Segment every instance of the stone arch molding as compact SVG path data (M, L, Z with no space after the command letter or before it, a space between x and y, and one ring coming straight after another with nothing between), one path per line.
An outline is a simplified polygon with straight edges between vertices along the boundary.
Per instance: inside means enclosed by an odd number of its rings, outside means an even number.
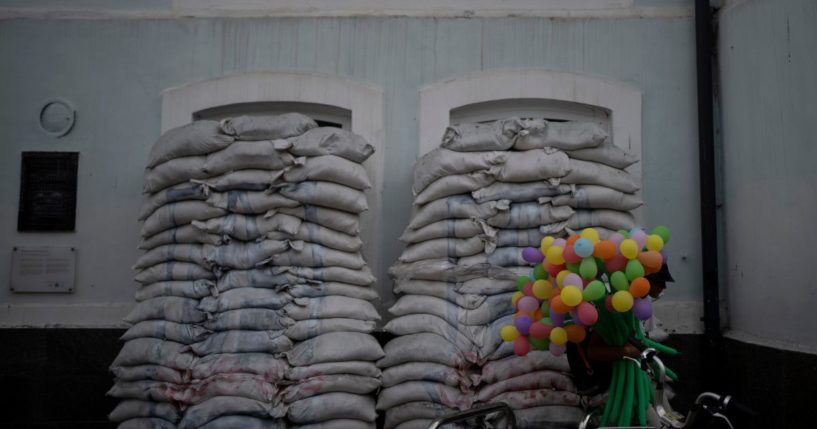
M342 108L351 111L351 130L365 138L375 149L375 153L363 164L372 181L373 188L367 192L370 209L361 216L362 238L367 245L364 249L364 254L373 272L382 283L387 275L378 249L380 245L381 211L384 157L383 130L383 91L378 87L341 77L327 74L283 71L264 71L231 74L169 88L162 92L162 105L161 124L162 132L191 122L194 113L209 108L241 103L260 102L295 102L312 103Z

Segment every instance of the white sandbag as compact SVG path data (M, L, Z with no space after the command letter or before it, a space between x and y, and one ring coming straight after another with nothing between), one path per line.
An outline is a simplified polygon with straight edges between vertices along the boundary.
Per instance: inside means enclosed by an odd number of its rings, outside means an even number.
M539 230L539 228L530 228L528 229L502 229L497 232L495 243L497 247L540 247L541 241L546 235Z
M402 423L394 427L394 429L426 429L430 427L434 420L432 419L416 419L414 420L410 420ZM455 427L457 429L461 429L461 427Z
M446 320L430 314L411 314L403 316L397 317L388 322L384 328L386 331L398 336L403 336L412 334L429 333L436 334L444 338L455 345L469 360L473 360L476 355L475 353L478 346L467 336L456 327L449 324Z
M137 365L133 366L110 366L110 370L118 380L127 381L150 380L163 381L176 384L181 384L187 381L186 373L182 371L175 369L158 365Z
M310 424L290 426L291 429L376 429L375 422L369 422L353 419L333 419Z
M285 374L289 371L289 366L286 360L277 358L270 354L254 353L241 353L235 354L230 353L226 354L214 354L202 357L196 360L191 369L192 379L203 379L218 374L244 373L255 374L261 376L271 382L276 382L284 379Z
M503 380L487 385L480 389L477 394L477 400L481 402L487 401L499 394L504 392L540 389L553 389L576 393L576 388L570 377L562 373L550 370L542 370Z
M514 144L518 133L523 129L522 121L517 118L510 118L487 123L469 123L457 124L447 127L442 138L441 147L456 151L465 152L488 151L502 151L510 149Z
M374 400L369 396L338 392L333 392L310 397L290 404L287 416L292 423L308 423L319 422L332 419L353 419L373 422L377 417Z
M209 280L197 280L193 281L169 281L150 284L139 287L135 293L135 301L144 301L153 298L163 296L174 296L195 299L199 299L208 296L217 291L215 283Z
M489 226L484 220L478 219L444 219L424 226L415 230L407 229L398 240L408 243L417 243L440 238L470 238L479 235L484 235L488 237L492 237L496 234L496 230Z
M147 167L152 167L175 158L198 155L203 155L220 150L231 144L234 138L222 133L218 121L201 120L169 130L162 134L152 147L147 162Z
M485 263L502 267L507 267L524 265L526 262L522 257L522 252L525 248L515 247L499 247L489 254L481 254L463 257L458 260L458 264L466 266Z
M511 293L490 296L477 309L464 309L443 299L424 295L406 295L400 298L388 311L395 316L402 316L410 314L432 314L445 320L451 324L480 325L488 324L505 315L515 313L515 309L511 302Z
M575 121L563 122L552 122L544 120L530 119L523 121L524 130L520 132L513 149L522 150L551 147L566 150L573 150L598 146L609 139L609 134L599 123Z
M590 227L602 227L606 229L615 231L623 229L629 230L635 226L635 219L631 213L613 210L599 209L597 210L577 210L574 215L570 217L567 224L568 228L575 230L579 230Z
M330 208L311 205L301 205L297 207L278 209L276 212L290 215L311 223L317 224L343 233L355 235L360 233L360 219L359 215L344 211Z
M165 244L203 244L220 245L228 243L229 239L217 234L212 234L190 225L185 225L177 228L173 228L166 230L147 238L143 238L138 248L142 250L149 250Z
M535 407L519 410L514 410L515 417L518 429L564 428L571 428L576 427L586 414L582 407L573 407L565 406L553 405L548 406Z
M200 322L206 319L206 314L197 309L198 301L193 299L169 296L171 297L158 297L143 301L137 304L133 309L123 320L132 324L148 320L163 320L181 323L195 323Z
M390 367L384 370L382 374L382 379L383 387L390 387L408 381L431 381L459 388L463 387L467 388L470 384L468 378L455 368L432 362L409 362L402 364Z
M156 338L164 340L168 340L184 344L190 344L196 342L201 341L209 335L210 331L202 326L191 324L182 324L174 322L162 320L146 320L136 324L127 330L119 339L125 341L137 338L146 337Z
M445 176L438 179L429 184L426 188L415 197L414 205L422 205L438 199L454 195L468 193L485 187L497 181L496 177L500 170L500 167L494 167L488 170L475 171L470 173Z
M359 190L335 183L329 182L310 181L306 182L291 183L280 185L276 189L281 195L305 204L331 208L357 214L367 210L368 205L365 194Z
M491 241L488 237L482 236L477 236L466 239L446 238L438 238L425 241L407 246L398 259L402 262L413 262L424 259L455 258L473 255L486 252L486 242Z
M145 401L166 402L173 402L183 391L186 386L164 382L149 380L140 380L138 381L117 381L106 393L107 396L123 399L133 399Z
M361 164L333 155L326 155L322 156L301 158L296 159L294 165L286 169L283 177L286 182L320 181L332 182L359 190L369 189L372 186L365 169Z
M551 405L576 406L580 406L581 398L578 394L571 392L557 390L543 389L535 389L531 390L513 391L503 393L487 400L491 403L505 403L513 409L520 409Z
M326 282L318 284L298 284L287 287L287 293L296 298L312 298L336 295L370 301L377 299L378 295L376 290L369 287L333 282Z
M550 201L554 206L561 206L566 205L576 209L609 209L623 211L628 211L633 210L643 205L643 201L635 195L621 192L604 186L592 185L576 185L574 191L568 194L553 197Z
M289 151L298 156L310 156L335 155L357 163L362 163L374 153L374 147L369 144L360 136L349 131L334 127L319 127L310 130L299 136L289 139L292 146Z
M171 341L165 341L154 338L139 338L126 342L110 366L132 366L150 364L165 366L169 368L182 369L188 369L193 363L193 355L187 352L187 346Z
M565 194L571 191L571 186L562 184L558 185L554 185L545 180L541 180L532 182L518 183L495 182L487 186L474 191L471 194L475 201L481 203L503 199L513 202L532 202L537 201L541 198Z
M314 377L330 375L345 374L356 375L366 377L380 378L381 372L373 362L367 361L340 361L338 362L332 362L320 363L307 366L300 366L291 368L287 375L287 379L295 381L303 380Z
M263 264L275 255L280 254L285 252L293 246L302 247L304 242L297 242L270 240L264 240L256 242L235 242L228 246L221 246L209 249L206 255L206 259L207 263L221 267L233 269L249 269Z
M325 318L323 319L309 319L297 321L284 330L284 334L292 340L301 341L331 332L347 332L370 333L374 331L376 324L374 321L360 320L348 318Z
M463 410L471 408L473 401L470 395L462 393L456 388L442 384L432 382L416 381L410 381L383 389L378 396L377 409L382 410L390 409L399 405L411 402L431 402L440 403L452 408Z
M408 402L393 408L386 410L385 414L384 429L392 429L403 423L415 420L434 420L444 415L456 412L457 410L435 402ZM428 428L427 423L423 428Z
M384 356L382 348L371 335L358 333L344 332L335 332L321 335L298 344L290 351L285 354L291 366L304 366L318 363L344 361L376 361Z
M195 220L206 220L227 214L225 210L211 206L205 202L201 201L180 201L165 205L158 209L147 218L142 226L141 233L141 237L149 237L163 231L174 227L188 224Z
M287 425L285 419L274 419L260 418L248 416L232 415L215 418L204 425L199 427L199 429L232 429L236 428L245 429L286 429Z
M203 322L202 326L213 331L242 330L276 330L285 329L296 322L290 318L286 317L285 312L278 310L272 310L264 308L241 308L234 310L230 310L214 314L211 319Z
M459 348L442 336L431 333L419 333L399 336L388 342L384 347L385 357L377 361L377 367L382 368L387 368L409 362L432 362L456 368L463 368L467 365L467 361Z
M344 318L360 320L370 320L375 321L380 320L380 316L372 304L368 301L341 296L328 296L316 298L301 298L286 306L285 309L288 316L297 321L301 321L311 319L323 319Z
M516 281L512 279L498 279L487 277L482 278L477 278L469 280L456 284L455 288L456 292L463 294L473 294L478 296L483 295L492 295L517 291Z
M217 396L227 396L247 398L270 403L274 402L279 392L278 387L258 375L237 373L235 374L218 374L190 383L178 399L181 403L192 405L198 404Z
M292 274L280 271L274 268L267 268L263 269L243 270L231 270L218 279L217 288L219 292L223 292L235 289L249 287L264 288L271 289L276 292L283 292L286 286L313 282L310 280L301 278Z
M555 207L549 204L527 203L516 203L510 205L509 210L501 211L494 215L487 218L486 222L490 225L498 228L521 229L538 227L541 225L567 220L575 212L572 208L563 206Z
M293 244L292 248L283 252L271 255L263 261L263 264L282 266L323 267L328 266L349 268L350 269L360 269L367 265L359 252L346 252L310 243L299 242L297 246Z
M250 352L279 353L292 349L292 342L284 335L282 330L259 331L241 330L233 330L216 333L210 336L205 340L201 342L192 344L189 346L192 351L199 356L225 353L246 353Z
M124 421L117 426L117 429L176 429L177 427L174 423L160 418L152 417L154 418L133 418Z
M272 404L246 398L227 396L218 396L191 407L186 410L182 419L178 425L178 429L196 429L213 420L220 416L233 415L241 415L252 416L261 418L276 417L276 411Z
M512 271L504 268L488 264L482 264L467 266L458 265L446 259L440 259L436 260L426 260L410 263L398 263L389 268L389 274L397 281L412 279L457 282L468 280L481 277L487 277L497 279L515 279L519 276Z
M266 190L283 174L283 170L247 169L242 169L225 173L221 175L215 175L207 174L204 178L191 180L191 182L201 185L210 191L220 192L220 193L232 191L262 191Z
M270 289L247 287L242 287L222 292L218 296L210 297L206 297L197 303L197 307L200 311L213 313L245 308L259 308L276 310L284 307L290 303L292 299L287 295Z
M570 158L600 163L623 170L639 161L638 157L621 148L614 144L608 139L598 146L593 148L588 148L569 151L567 153Z
M442 148L438 148L422 156L415 164L413 178L413 192L417 195L433 182L442 177L459 174L463 174L491 169L491 167L504 164L508 157L508 152L499 151L479 152L456 152Z
M458 195L434 201L423 206L417 210L407 228L413 230L415 230L430 224L441 220L454 218L463 219L468 219L472 218L483 219L490 218L496 215L507 211L510 206L510 202L506 200L493 201L480 204L475 202L470 196L462 195Z
M489 384L542 370L550 370L560 372L570 372L570 368L567 360L566 355L556 356L547 351L539 351L533 350L524 357L514 356L486 363L482 368L481 373L472 378L475 384Z
M267 238L275 240L300 240L347 252L356 252L360 251L363 245L361 238L357 235L351 235L325 227L315 223L306 222L302 222L296 234L290 234L283 232L273 232L267 233Z
M311 129L317 127L317 123L307 116L296 112L292 112L278 115L267 115L251 116L247 115L224 119L220 123L220 128L223 133L227 135L234 136L240 140L261 140L282 139L300 135Z
M455 283L442 282L422 280L405 280L407 281L395 282L394 292L397 293L430 296L443 299L465 309L474 309L481 305L486 299L486 295L482 294L464 294L457 292Z
M207 199L207 203L219 208L225 209L232 213L236 213L252 215L257 215L267 213L268 211L284 207L296 207L301 204L297 201L287 198L277 192L255 191L235 190L224 192L213 192Z
M208 155L202 168L210 177L233 171L247 169L282 170L287 167L293 165L295 158L286 151L286 145L282 145L279 141L237 141L223 150Z
M203 170L206 160L206 156L192 156L190 157L178 158L167 161L145 170L144 175L144 179L143 192L147 194L156 193L172 186L187 182L191 180L207 178L210 174Z
M281 398L285 403L289 403L317 395L333 392L342 392L356 394L366 394L371 393L380 387L380 380L376 378L342 374L330 375L319 376L303 380L287 387L282 391Z
M172 261L187 262L196 264L205 267L210 267L211 264L207 261L206 256L214 250L215 246L210 245L190 244L169 244L157 247L147 252L141 256L133 267L133 269L143 269L161 263Z
M290 267L276 267L272 270L279 273L286 273L294 275L300 278L322 282L337 282L363 286L371 285L376 280L367 266L359 270L354 270L342 267L332 267L316 268L292 266ZM299 283L290 283L294 285Z
M596 185L609 187L627 193L633 193L639 190L640 186L635 177L625 171L614 168L603 164L575 159L570 159L571 170L569 174L561 179L561 183L580 185Z
M570 170L570 164L569 159L564 152L548 149L536 149L532 150L519 152L509 152L508 157L497 176L498 181L518 183L538 181L564 177Z
M120 402L108 416L109 420L115 422L120 422L134 418L143 418L156 417L174 423L179 421L181 417L181 413L177 406L169 403L153 402L129 399Z
M301 220L293 216L278 213L270 216L263 215L255 216L249 216L238 214L232 214L207 220L203 222L195 221L191 224L197 228L212 234L226 235L241 241L250 241L266 237L267 233L279 231L286 232L292 234L297 232L301 224Z
M155 211L166 204L180 201L193 200L197 200L202 201L207 199L207 192L206 188L198 184L184 183L170 187L156 193L147 196L143 201L138 220L145 220Z

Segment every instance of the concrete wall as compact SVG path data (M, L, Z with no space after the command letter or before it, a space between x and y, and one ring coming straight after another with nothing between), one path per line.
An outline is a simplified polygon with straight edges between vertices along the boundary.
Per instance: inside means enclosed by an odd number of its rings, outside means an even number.
M396 240L409 219L411 207L410 173L418 152L417 111L420 86L486 69L534 67L590 75L624 82L643 91L643 177L646 220L668 225L674 233L670 249L673 273L678 282L665 296L670 317L691 332L697 330L700 289L699 231L693 22L688 2L656 1L648 10L633 8L581 18L418 18L404 17L213 19L163 17L157 20L131 16L60 19L50 16L0 19L0 148L0 283L8 282L11 246L48 243L78 246L79 255L76 293L68 296L10 294L7 287L0 287L0 326L38 325L111 326L132 304L133 283L130 267L138 256L136 212L139 206L143 163L160 130L161 90L186 83L240 71L287 70L333 74L381 87L384 94L384 160L383 235L379 241L386 263L396 260L402 248ZM69 234L21 234L16 232L20 152L29 150L70 150L81 151L77 231ZM61 140L47 137L38 129L37 114L42 102L57 95L71 100L78 109L76 128Z
M812 0L755 1L729 2L720 14L720 38L719 42L722 125L723 133L726 259L731 335L740 339L780 347L817 352L817 319L812 316L817 304L817 283L814 272L814 244L816 239L817 187L817 135L814 130L817 108L817 4Z

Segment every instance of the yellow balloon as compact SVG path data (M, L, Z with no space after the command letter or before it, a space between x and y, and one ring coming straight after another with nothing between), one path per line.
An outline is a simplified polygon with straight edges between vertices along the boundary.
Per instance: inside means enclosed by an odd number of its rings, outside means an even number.
M655 251L660 252L664 246L664 242L662 237L656 234L652 234L647 237L646 244L647 249L651 251Z
M506 325L501 328L500 333L501 338L506 342L511 342L517 339L520 335L520 333L516 327L512 325Z
M626 239L621 242L620 247L621 254L626 258L631 260L636 258L638 254L638 245L635 240L630 239Z
M549 280L544 280L540 279L533 283L532 289L533 295L537 298L541 300L549 299L552 292L552 285Z
M581 237L589 239L594 245L600 241L600 239L598 231L593 228L586 228L580 233Z
M555 238L551 236L545 236L541 241L540 245L540 249L544 255L545 253L546 255L547 250L552 244L555 240Z
M553 265L561 265L565 263L565 260L563 254L563 247L559 246L552 246L547 249L546 258L549 263Z
M557 286L561 288L562 287L564 286L564 280L566 276L570 274L570 271L566 270L563 270L557 274L556 280L557 282Z
M630 310L633 306L633 297L629 291L623 290L615 293L612 298L612 305L615 310L619 312L625 312Z
M512 304L516 309L517 303L519 300L520 299L526 295L523 292L519 291L512 293Z
M561 345L566 343L568 338L567 333L564 328L560 327L554 327L551 331L550 335L550 339L552 343L557 345Z
M562 290L560 294L563 303L570 307L574 307L581 303L583 296L581 290L575 286L565 286Z

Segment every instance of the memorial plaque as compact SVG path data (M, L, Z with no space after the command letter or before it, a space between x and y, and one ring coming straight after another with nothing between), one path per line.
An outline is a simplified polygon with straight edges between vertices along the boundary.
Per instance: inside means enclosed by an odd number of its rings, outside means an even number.
M22 232L31 231L75 231L77 184L78 152L22 152L21 181L17 229Z
M12 264L10 288L14 293L72 293L74 289L76 258L76 249L72 247L40 246L14 247L12 254Z

